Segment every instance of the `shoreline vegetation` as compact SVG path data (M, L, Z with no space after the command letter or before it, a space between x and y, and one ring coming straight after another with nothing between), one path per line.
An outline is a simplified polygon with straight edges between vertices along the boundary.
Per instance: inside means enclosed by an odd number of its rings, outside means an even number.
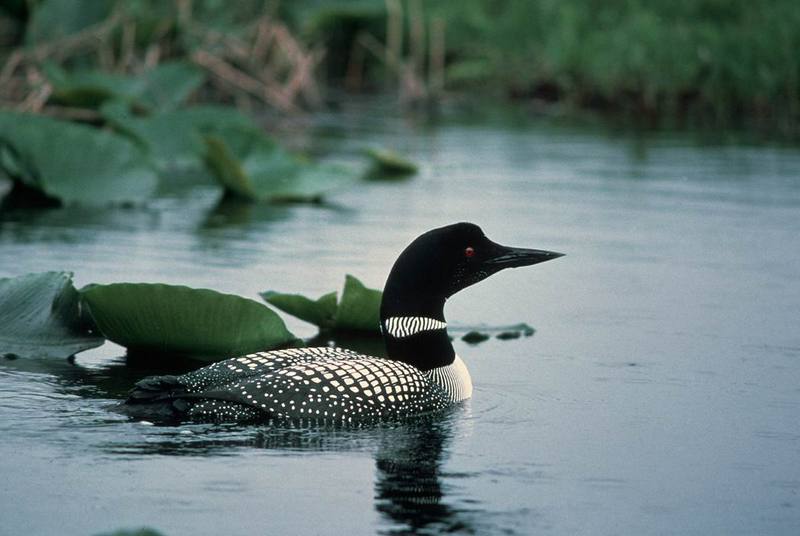
M321 108L329 94L394 93L407 107L432 106L452 97L480 95L493 101L520 100L574 110L587 109L618 116L633 116L653 123L672 122L754 125L796 138L800 113L800 13L791 0L674 0L616 0L609 2L577 0L437 0L341 0L336 2L247 0L233 3L216 0L9 0L0 6L0 108L47 115L103 125L100 105L112 98L129 100L138 114L161 111L172 103L157 92L184 83L180 98L191 95L189 102L228 104L243 110L271 109L288 114ZM140 80L161 65L183 65L191 75L150 81L150 87Z

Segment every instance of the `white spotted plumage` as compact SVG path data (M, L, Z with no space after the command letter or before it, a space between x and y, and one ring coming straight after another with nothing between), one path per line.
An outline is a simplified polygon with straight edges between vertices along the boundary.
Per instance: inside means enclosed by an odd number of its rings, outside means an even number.
M265 418L314 418L342 422L401 418L442 409L471 395L469 375L459 357L453 364L424 372L404 362L362 355L346 349L320 347L261 352L219 362L179 377L178 381L185 387L185 399L192 402L187 414L194 420L226 421Z

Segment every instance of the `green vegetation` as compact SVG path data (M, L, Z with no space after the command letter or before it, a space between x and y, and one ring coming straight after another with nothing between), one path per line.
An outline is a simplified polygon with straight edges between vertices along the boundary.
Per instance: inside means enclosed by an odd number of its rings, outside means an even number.
M92 285L82 291L82 297L101 333L110 340L138 353L159 355L174 354L212 361L292 344L297 339L286 328L282 320L271 310L258 302L237 296L210 290L160 284L117 283L108 285Z
M582 0L512 0L493 2L487 0L447 1L435 3L448 18L449 79L451 83L480 84L492 83L515 95L567 100L581 105L634 108L671 114L695 110L709 111L721 117L749 114L799 115L800 99L800 11L792 0L657 0L586 1Z
M270 304L287 313L317 326L321 332L357 332L378 334L380 321L380 304L382 297L382 291L367 288L356 277L347 274L341 297L337 305L337 295L335 291L324 295L316 300L312 300L301 295L280 293L273 291L262 292L261 296Z
M99 204L143 201L155 191L157 176L138 147L133 143L108 131L46 117L0 111L0 172L13 180L19 187L38 192L44 197L66 204L72 203Z
M218 134L208 135L205 139L207 147L206 162L216 178L228 194L248 201L299 202L319 202L325 192L341 188L356 179L359 175L343 167L311 163L300 157L289 153L258 131L237 129Z
M138 283L91 284L78 291L72 285L72 274L67 272L44 272L0 280L0 356L15 358L66 358L85 350L99 346L107 339L127 348L129 353L153 358L170 359L186 357L206 361L215 361L244 354L304 344L290 332L277 314L267 307L253 300L211 290L164 284ZM336 292L327 293L315 301L301 295L266 291L260 294L268 303L289 314L318 326L321 334L345 337L353 335L371 337L380 333L379 322L382 291L365 287L357 278L348 274L338 304ZM465 334L463 340L470 343L482 342L494 334L498 339L505 340L533 335L534 329L525 323L509 326L452 327L451 331Z
M92 326L81 313L80 297L71 280L72 274L64 272L46 272L17 277L0 279L0 356L15 357L43 357L66 358L78 352L99 346L105 341L92 332Z
M374 179L390 179L407 177L418 172L418 166L406 158L389 149L381 148L369 148L365 152L368 157L372 160L372 167L367 175Z

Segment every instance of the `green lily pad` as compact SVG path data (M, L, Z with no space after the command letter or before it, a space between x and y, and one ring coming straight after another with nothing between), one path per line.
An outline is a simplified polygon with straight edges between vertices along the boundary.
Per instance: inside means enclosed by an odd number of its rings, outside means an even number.
M273 291L265 291L260 294L268 303L289 314L317 326L322 330L327 330L333 327L337 310L337 295L335 291L324 295L317 300L313 300L298 294L284 294Z
M341 298L337 306L336 300L337 292L332 292L324 295L317 300L313 300L297 294L285 294L272 291L262 292L261 296L270 304L287 313L317 326L323 331L333 330L340 331L379 332L380 307L382 296L381 291L365 287L356 277L347 274Z
M142 146L159 169L202 167L204 162L205 145L203 141L203 134L222 128L257 129L252 122L234 108L222 106L194 106L147 116L137 116L132 114L127 103L122 101L113 101L103 105L100 110L104 118L116 129L130 137Z
M399 154L389 149L373 148L369 148L365 152L372 162L372 171L368 176L371 178L399 178L417 173L418 169L417 165Z
M75 203L95 205L125 202L139 202L152 195L157 185L157 177L141 150L132 142L111 132L73 123L35 115L0 111L0 164L7 176L66 204Z
M82 294L92 316L101 332L109 339L136 352L159 354L179 354L207 360L216 360L284 346L296 340L276 313L256 301L211 290L161 284L133 283L117 283L106 285L93 285L82 290Z
M104 102L111 99L124 100L145 109L164 111L175 109L187 100L190 95L204 83L206 77L201 70L187 62L175 61L161 64L137 75L129 75L93 70L66 71L53 64L46 65L45 73L53 88L53 100L71 106L97 108Z
M348 273L335 319L335 328L339 330L368 331L380 331L380 308L382 297L382 292L378 290L367 288L356 278Z
M72 274L67 272L45 272L0 279L0 355L23 357L44 357L67 358L81 351L101 345L105 339L93 333L81 315L80 296L71 281Z
M72 0L68 2L61 0L46 0L35 3L35 9L29 4L32 13L26 28L25 37L26 45L34 46L44 43L58 40L74 34L100 22L111 14L114 4L112 0Z
M356 180L355 175L345 167L311 163L284 150L273 141L259 132L250 130L229 130L224 133L206 136L206 162L213 174L228 194L249 201L272 202L319 202L326 194Z

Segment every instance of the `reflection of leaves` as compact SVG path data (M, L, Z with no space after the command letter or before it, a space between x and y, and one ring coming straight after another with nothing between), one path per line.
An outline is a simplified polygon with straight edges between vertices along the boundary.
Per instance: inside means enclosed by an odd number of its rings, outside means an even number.
M95 335L81 318L80 307L80 296L72 284L70 272L45 272L10 278L0 279L0 355L13 355L19 357L51 357L66 358L78 352L101 345L104 341L102 337Z
M163 534L153 529L147 528L140 528L138 529L121 529L114 532L108 533L103 533L95 536L163 536Z
M50 63L44 71L53 87L53 100L69 105L96 108L105 101L111 99L123 100L142 108L163 111L174 109L184 102L204 81L204 74L192 64L176 61L161 64L138 75L126 75L95 70L75 71L67 72Z
M345 168L337 166L311 163L286 151L258 131L234 129L206 136L206 162L219 182L229 194L251 201L300 202L319 202L324 194L341 187L355 179L354 174Z
M141 151L131 142L110 132L46 117L8 112L0 112L0 164L7 175L22 183L64 203L103 204L113 202L132 202L144 200L154 191L157 181L155 173L148 167Z
M179 167L202 167L205 148L203 141L203 133L226 127L255 128L251 121L233 108L221 106L197 106L146 116L136 116L131 113L127 104L121 100L104 104L101 109L102 116L116 129L129 136L141 144L159 169Z
M381 291L365 287L356 277L347 274L341 299L337 306L336 299L336 291L324 295L317 300L313 300L298 294L284 294L273 291L267 291L260 294L269 303L287 313L317 326L322 330L351 331L370 332L377 333L379 329L379 314L382 295Z
M278 316L268 308L252 300L210 290L160 284L117 283L108 285L93 285L82 290L83 297L100 331L109 339L123 346L141 353L172 353L210 360L215 360L279 347L296 340Z

